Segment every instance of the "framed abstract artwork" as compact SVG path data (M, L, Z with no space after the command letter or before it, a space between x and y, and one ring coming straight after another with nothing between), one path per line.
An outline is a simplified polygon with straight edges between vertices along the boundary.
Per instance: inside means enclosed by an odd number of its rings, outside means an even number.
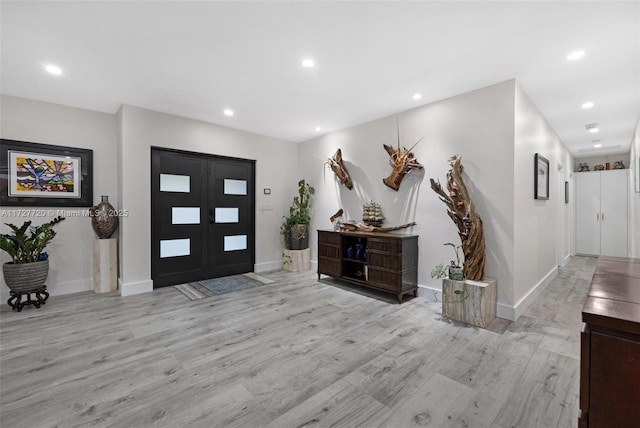
M549 161L538 153L536 153L534 159L534 199L543 200L549 200Z
M89 207L93 205L93 150L4 139L0 139L0 205L6 206L71 207Z

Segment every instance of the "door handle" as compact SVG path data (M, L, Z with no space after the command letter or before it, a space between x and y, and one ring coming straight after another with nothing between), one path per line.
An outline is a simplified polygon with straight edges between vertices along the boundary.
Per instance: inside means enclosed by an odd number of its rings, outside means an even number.
M598 222L600 219L600 213L597 213L596 217Z
M209 222L210 224L214 224L214 213L212 208L209 208L208 212L209 214Z
M604 213L601 213L601 221L604 221Z

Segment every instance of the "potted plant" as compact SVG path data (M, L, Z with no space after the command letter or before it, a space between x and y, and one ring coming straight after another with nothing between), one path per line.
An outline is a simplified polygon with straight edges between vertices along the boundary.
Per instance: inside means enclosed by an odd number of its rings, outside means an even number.
M459 245L457 246L452 243L445 243L444 245L450 246L454 249L456 260L451 260L450 264L445 267L443 263L438 264L431 272L431 278L443 278L447 277L452 280L458 280L460 281L465 279L464 271L462 266L461 266L459 253L458 250L463 246Z
M27 221L20 227L7 223L14 233L0 235L0 249L6 251L11 257L13 261L3 264L3 271L6 284L14 292L26 292L38 289L43 286L48 274L49 263L47 253L43 252L44 248L56 235L53 226L65 219L59 216L49 222L35 227L31 226L32 221Z
M451 286L452 283L443 282L443 304L462 302L468 298L469 294L466 285L463 281L465 280L464 270L460 262L459 249L463 246L450 243L445 243L446 246L451 246L454 250L456 259L451 261L449 265L445 267L443 263L438 264L431 272L431 278L447 278L452 281L462 281L456 285Z
M281 226L281 233L284 235L286 248L292 250L299 250L309 248L309 243L308 228L310 221L310 207L311 197L314 193L315 189L302 179L298 183L298 196L293 197L293 202L290 208L288 216L283 216L283 222Z

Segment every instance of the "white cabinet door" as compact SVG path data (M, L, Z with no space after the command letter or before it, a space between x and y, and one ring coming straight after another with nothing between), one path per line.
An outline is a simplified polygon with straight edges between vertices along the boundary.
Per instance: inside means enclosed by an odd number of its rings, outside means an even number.
M600 255L600 172L581 172L576 174L576 253L587 255Z
M628 237L628 206L627 202L628 194L628 170L614 170L601 173L600 186L601 201L600 206L601 216L600 221L601 231L600 235L601 241L601 255L627 257Z

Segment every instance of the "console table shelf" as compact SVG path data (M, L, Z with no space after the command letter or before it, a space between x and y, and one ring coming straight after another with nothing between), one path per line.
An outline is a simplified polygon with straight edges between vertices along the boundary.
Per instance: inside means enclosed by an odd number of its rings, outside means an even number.
M583 329L581 336L580 415L578 426L582 428L637 427L640 419L640 259L600 256L582 311Z
M416 297L417 291L418 244L418 235L399 235L388 233L380 233L349 231L338 232L334 231L318 230L318 279L324 274L355 284L389 293L394 293L401 304L404 295L411 293Z

